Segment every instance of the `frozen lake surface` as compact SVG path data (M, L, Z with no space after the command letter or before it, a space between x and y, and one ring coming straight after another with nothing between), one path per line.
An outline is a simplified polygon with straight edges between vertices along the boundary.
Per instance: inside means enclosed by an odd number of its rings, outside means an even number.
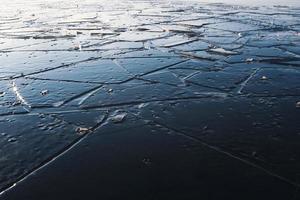
M200 0L197 2L218 3L235 4L240 5L257 6L263 6L261 5L268 6L278 5L287 6L300 6L300 2L297 0L264 0L266 1L258 0L204 0L202 1ZM198 0L194 0L196 1Z
M76 1L30 1L11 0L0 5L0 179L1 199L100 199L213 199L299 199L300 160L300 9L295 0L264 2L265 6L257 2L235 1L231 4L209 3L198 1L99 1L94 0Z

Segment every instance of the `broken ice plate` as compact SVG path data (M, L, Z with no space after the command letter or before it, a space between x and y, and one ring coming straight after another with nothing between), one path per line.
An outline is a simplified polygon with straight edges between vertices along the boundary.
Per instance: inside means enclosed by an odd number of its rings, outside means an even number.
M114 123L120 123L124 121L127 115L127 113L121 113L116 115L112 117L111 116L111 121Z
M76 133L79 135L83 135L89 132L91 130L89 128L81 127L77 127L76 129Z
M147 106L149 104L145 103L142 103L138 105L138 108L141 109Z
M248 58L247 57L246 62L253 62L255 60L252 58Z
M9 140L7 141L12 143L17 141L17 139L13 137L12 137L8 139Z
M222 48L213 48L208 50L211 52L216 53L224 55L237 55L238 53L238 52L227 50L226 50Z
M262 80L266 80L269 79L265 76L262 76L261 79Z
M44 96L48 94L50 92L47 90L43 90L39 93L43 96Z

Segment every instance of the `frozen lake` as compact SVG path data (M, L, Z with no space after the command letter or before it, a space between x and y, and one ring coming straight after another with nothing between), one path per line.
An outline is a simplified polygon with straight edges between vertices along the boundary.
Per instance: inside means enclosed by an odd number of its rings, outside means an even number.
M94 0L76 1L28 1L0 1L0 179L1 199L51 200L56 199L204 199L227 199L236 200L271 199L299 199L300 139L300 11L296 1L264 1L265 7L258 1L224 1L224 5L197 1L98 1Z
M207 3L214 2L218 3L235 4L243 5L258 6L264 5L267 6L275 5L290 6L300 6L300 2L297 0L264 0L266 1L258 0L209 0L203 1L199 0L199 2L209 2Z

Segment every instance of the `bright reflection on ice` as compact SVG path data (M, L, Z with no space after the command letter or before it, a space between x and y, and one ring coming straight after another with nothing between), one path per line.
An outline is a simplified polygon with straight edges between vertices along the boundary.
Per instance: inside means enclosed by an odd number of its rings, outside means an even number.
M15 94L18 101L23 105L25 105L24 108L25 109L28 111L31 109L31 105L27 102L20 92L18 88L16 83L13 81L12 84L12 90Z

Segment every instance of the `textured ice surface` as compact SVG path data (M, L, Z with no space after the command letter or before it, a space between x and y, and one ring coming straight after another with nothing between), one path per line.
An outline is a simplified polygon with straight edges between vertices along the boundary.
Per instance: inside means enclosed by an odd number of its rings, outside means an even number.
M274 6L277 2L264 6L247 5L241 2L242 6L218 3L204 3L200 1L100 1L93 0L75 1L29 1L25 3L17 0L0 4L0 169L0 188L3 190L63 153L83 138L88 138L102 133L102 129L107 129L106 134L113 134L109 131L120 132L135 127L133 134L139 141L130 143L131 136L123 135L125 143L119 146L125 149L138 148L149 137L154 144L161 139L158 143L162 146L171 143L170 136L148 136L152 134L171 134L184 138L182 146L192 144L196 147L214 153L224 160L230 159L285 184L292 189L299 187L300 142L299 110L300 92L300 10L296 3L291 6ZM156 161L146 155L140 159L143 166L150 167L154 166ZM181 149L171 145L170 149L182 158ZM214 160L210 158L204 162L215 165ZM204 159L189 154L192 160ZM129 160L134 159L133 152L129 151ZM195 186L198 182L196 175L192 180ZM168 167L162 167L162 175L166 172ZM166 162L159 166L170 166ZM116 141L122 138L114 137ZM137 131L142 133L136 136Z

